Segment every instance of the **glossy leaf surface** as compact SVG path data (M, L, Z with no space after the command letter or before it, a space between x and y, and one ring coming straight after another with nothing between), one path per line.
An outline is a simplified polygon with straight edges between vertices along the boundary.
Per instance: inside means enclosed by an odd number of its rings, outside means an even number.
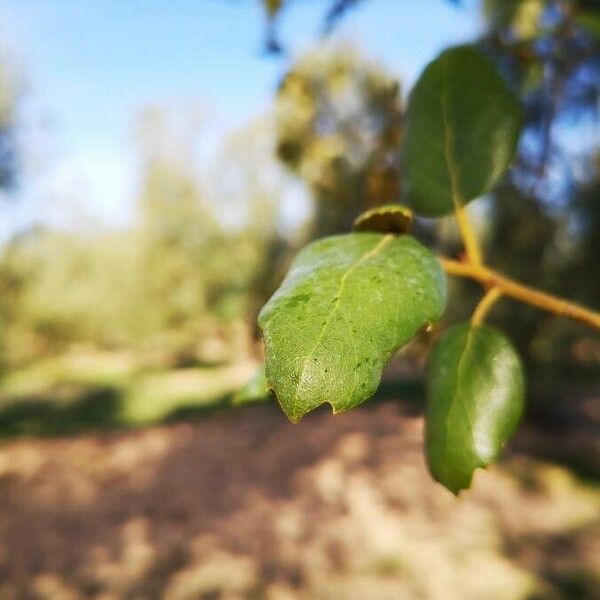
M426 451L429 468L434 478L454 493L470 486L474 469L485 467L496 459L504 444L516 429L523 413L524 381L521 361L510 343L502 333L490 327L460 324L452 327L437 343L430 356L427 378Z
M378 387L381 371L396 350L408 341L424 326L439 319L445 307L446 293L445 276L435 256L412 237L364 233L355 233L321 239L304 248L294 261L282 285L261 311L258 321L265 338L267 381L289 419L296 422L309 411L324 403L330 403L335 412L350 409L372 395Z
M402 153L403 157L405 193L413 208L420 214L427 216L441 216L454 210L454 201L464 204L486 193L502 176L513 159L520 128L520 113L519 104L492 63L474 47L462 46L447 50L427 66L410 95Z

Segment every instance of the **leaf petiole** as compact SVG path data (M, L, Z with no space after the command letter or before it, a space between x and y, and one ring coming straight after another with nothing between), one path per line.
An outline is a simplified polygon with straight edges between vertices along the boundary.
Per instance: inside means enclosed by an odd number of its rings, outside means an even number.
M457 220L461 236L467 256L473 265L483 265L483 253L471 223L465 207L457 197L453 193L454 208L455 216Z
M471 322L473 326L481 325L484 321L491 308L502 295L502 293L498 287L493 287L487 291L477 306L471 318Z

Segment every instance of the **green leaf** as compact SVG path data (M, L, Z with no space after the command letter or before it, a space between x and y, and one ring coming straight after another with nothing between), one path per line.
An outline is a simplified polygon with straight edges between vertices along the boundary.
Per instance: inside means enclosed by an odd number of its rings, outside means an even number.
M354 231L370 231L382 233L390 233L401 234L406 233L411 230L413 219L413 211L407 207L397 204L389 204L375 207L363 213L356 218L353 225Z
M319 405L329 402L335 412L350 409L371 396L378 387L382 370L396 350L411 339L420 329L440 318L445 307L446 295L446 279L438 261L430 251L410 236L398 236L373 233L354 233L321 239L304 248L295 259L287 276L279 289L264 307L259 316L259 324L263 332L266 346L266 374L268 383L289 419L294 422Z
M496 459L505 443L515 431L522 416L524 395L524 378L520 360L512 346L502 333L490 327L459 324L450 328L437 343L430 356L427 375L426 452L429 468L434 478L455 494L470 486L474 469L485 467Z
M265 374L264 365L262 365L255 375L241 388L233 395L232 402L233 406L238 406L260 402L269 400L271 398Z
M410 95L402 150L405 192L409 201L418 213L428 216L441 216L454 210L454 202L464 204L488 192L504 173L514 157L521 122L519 104L491 62L473 47L463 46L447 50L427 66Z

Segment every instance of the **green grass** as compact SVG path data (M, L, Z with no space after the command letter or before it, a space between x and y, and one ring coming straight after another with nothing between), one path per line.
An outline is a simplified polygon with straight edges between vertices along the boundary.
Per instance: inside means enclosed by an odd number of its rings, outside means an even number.
M208 366L177 369L144 366L133 354L81 351L45 359L25 368L8 372L0 382L0 438L25 435L36 436L51 436L75 434L87 430L121 429L196 417L223 408L228 408L270 400L259 392L265 385L257 370L258 366L250 364L234 366ZM400 398L416 411L422 406L423 389L421 380L383 382L374 401Z
M52 358L6 375L0 384L0 437L23 435L46 436L72 434L87 429L117 429L163 422L204 413L229 405L233 393L252 376L252 366L199 367L182 369L141 369L128 355L108 354L97 355L81 354Z
M137 378L127 387L122 408L123 420L129 424L143 424L173 419L182 414L214 408L227 404L231 396L238 388L239 384L232 384L226 370L222 368L196 368L158 373L150 373Z
M190 418L203 415L218 409L269 400L256 390L264 385L257 379L257 365L196 367L183 369L151 368L141 366L134 356L126 353L87 353L83 351L43 360L25 368L10 372L0 381L0 438L24 435L37 436L51 436L75 434L87 430L121 429ZM422 404L422 383L409 381L384 383L376 396L381 400L400 397L415 404L415 408Z

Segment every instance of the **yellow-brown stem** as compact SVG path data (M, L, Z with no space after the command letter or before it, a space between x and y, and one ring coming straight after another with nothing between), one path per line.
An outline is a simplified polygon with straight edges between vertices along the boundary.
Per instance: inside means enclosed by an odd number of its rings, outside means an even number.
M475 326L483 323L489 311L495 303L502 295L502 291L497 287L492 287L485 294L477 306L471 318L471 323Z
M475 265L483 265L483 254L469 218L465 208L457 197L454 201L455 214L467 256L470 262Z
M567 317L591 327L600 330L600 313L591 310L563 299L531 288L507 277L487 267L470 263L465 263L445 258L439 258L444 269L448 274L475 280L485 287L498 289L504 295L555 314Z

